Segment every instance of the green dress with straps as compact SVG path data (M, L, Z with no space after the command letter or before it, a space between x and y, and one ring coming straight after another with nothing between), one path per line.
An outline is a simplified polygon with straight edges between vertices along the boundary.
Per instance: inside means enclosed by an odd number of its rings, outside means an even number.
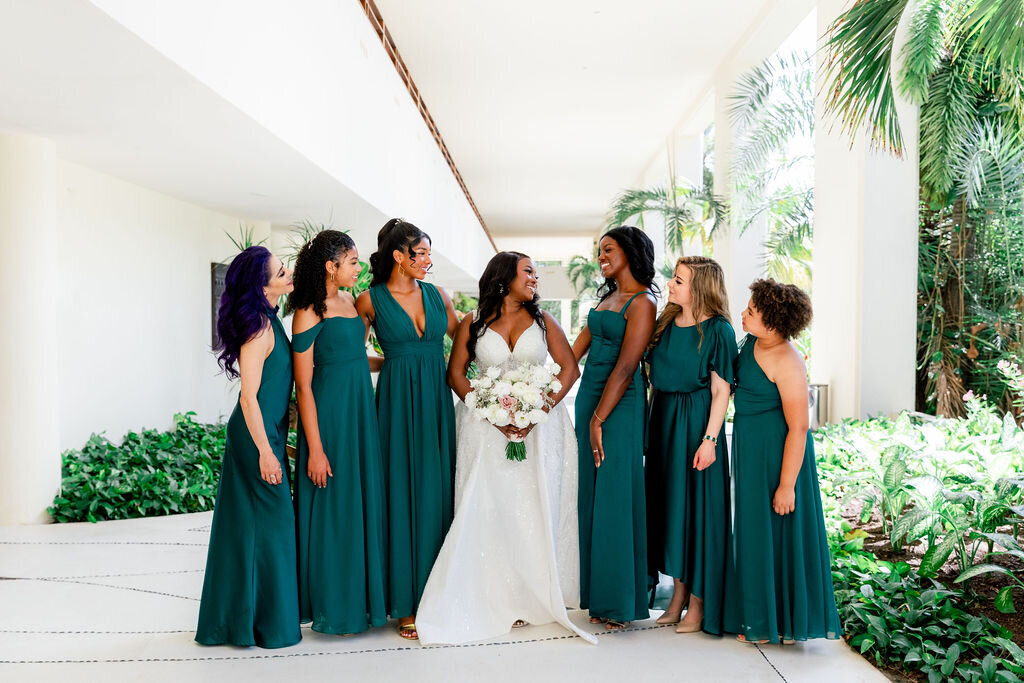
M258 451L248 430L239 402L228 420L225 448L211 531L196 637L197 642L207 645L225 644L274 648L292 645L300 640L297 593L295 527L285 451L288 427L288 407L292 383L292 361L288 339L275 312L268 310L275 339L274 347L264 363L257 398L269 443L281 466L285 481L274 486L261 480Z
M699 472L693 466L694 457L703 440L711 411L711 371L731 385L737 348L734 329L725 317L715 316L697 326L679 327L671 321L649 356L652 388L646 468L649 568L682 580L695 596L704 600L703 630L721 635L724 580L731 549L730 485L724 420L717 437L716 460L707 468Z
M388 560L388 587L391 615L399 618L414 614L433 565L452 521L456 452L453 394L447 384L443 342L448 326L447 311L441 293L432 284L420 282L425 318L425 329L421 338L411 319L384 284L371 287L369 291L374 310L374 331L386 357L378 379L376 399L387 500Z
M308 476L309 446L299 420L295 504L298 548L299 612L302 623L311 622L314 631L335 634L354 634L387 622L385 498L373 388L364 344L365 326L361 316L327 318L293 337L293 350L299 354L313 347L312 393L315 401L320 440L333 473L324 489L316 487Z
M777 386L767 378L754 356L755 337L748 335L743 339L736 364L735 414L732 449L735 492L734 561L726 586L725 631L744 635L747 640L805 640L815 638L837 639L841 634L832 581L831 566L815 460L812 435L808 432L803 459L795 485L795 511L781 517L772 510L772 499L779 483L788 428Z
M623 395L602 426L602 440L605 458L599 469L595 467L589 433L589 425L611 372L617 362L626 327L625 311L640 292L629 299L620 311L591 309L587 323L592 339L575 405L579 466L578 510L580 539L580 582L581 608L589 609L591 616L622 621L642 620L649 617L647 602L647 559L643 453L646 395L640 366Z

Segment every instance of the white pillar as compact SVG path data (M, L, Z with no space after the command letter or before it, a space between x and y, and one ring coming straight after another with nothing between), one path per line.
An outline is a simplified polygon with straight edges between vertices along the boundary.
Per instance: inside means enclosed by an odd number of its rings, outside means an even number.
M851 149L849 138L823 120L823 102L820 93L816 104L815 163L814 268L811 381L829 385L830 419L859 418L913 408L915 397L917 240L918 222L918 126L916 108L897 98L904 143L904 159L897 159L885 153L870 151L865 131L861 131ZM819 36L848 4L846 0L821 0L818 5ZM905 38L908 10L898 32L896 54ZM820 50L817 59L827 59L827 52ZM816 91L826 92L819 81Z
M742 334L740 324L740 312L744 309L749 298L749 286L754 280L763 276L763 246L765 231L763 223L756 223L740 235L741 223L734 218L740 213L733 208L729 224L715 233L713 257L721 264L725 274L733 325L738 335ZM729 201L733 199L731 170L735 133L728 111L732 90L739 71L735 69L721 71L716 80L714 114L714 193Z
M678 182L691 185L697 189L702 185L703 177L703 134L694 134L692 135L679 135L675 137L674 148L674 158L675 172Z
M76 283L61 281L60 265L74 254L61 254L56 235L56 155L53 141L16 134L0 134L0 273L0 300L4 301L3 351L0 361L0 525L47 522L47 509L60 487L61 461L59 448L56 297L59 287L71 294ZM74 343L74 330L69 330L65 343ZM118 264L97 264L97 268L111 268Z

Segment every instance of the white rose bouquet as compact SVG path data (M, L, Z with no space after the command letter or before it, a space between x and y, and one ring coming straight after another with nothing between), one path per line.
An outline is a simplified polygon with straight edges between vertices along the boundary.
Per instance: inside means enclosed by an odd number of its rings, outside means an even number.
M545 422L549 416L544 408L553 404L550 394L559 392L562 386L556 376L560 371L559 365L546 366L525 363L514 369L503 371L500 367L492 366L470 381L472 389L465 397L465 404L472 412L475 418L486 421L498 427L513 426L520 429ZM506 458L521 462L526 456L525 446L521 438L511 437L506 447Z

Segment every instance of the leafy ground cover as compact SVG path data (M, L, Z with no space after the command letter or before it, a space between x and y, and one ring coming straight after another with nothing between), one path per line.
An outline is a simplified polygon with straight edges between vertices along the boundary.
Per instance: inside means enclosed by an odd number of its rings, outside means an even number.
M93 434L82 449L65 451L62 456L62 489L48 511L56 522L98 521L211 510L214 504L223 453L226 427L223 423L205 424L196 421L194 412L175 415L173 428L169 431L148 430L127 433L117 445L101 434Z
M1001 416L983 397L967 396L968 416L957 420L905 413L893 419L879 418L827 426L816 433L819 473L832 545L836 595L849 644L891 675L938 681L1018 681L1024 676L1024 621L1013 602L1024 594L1024 553L1019 544L1019 532L1024 520L1024 433L1009 414Z

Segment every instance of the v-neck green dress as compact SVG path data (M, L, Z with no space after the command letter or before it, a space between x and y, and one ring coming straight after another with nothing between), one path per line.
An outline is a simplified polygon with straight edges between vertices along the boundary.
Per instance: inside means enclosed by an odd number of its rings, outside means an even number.
M308 477L309 446L299 420L295 502L298 551L299 611L301 622L312 622L313 631L335 634L349 634L364 631L370 626L380 626L387 622L385 498L374 395L364 343L365 329L362 317L329 317L293 337L293 350L299 354L313 347L314 368L312 382L320 439L332 471L325 488L317 488Z
M836 607L829 554L811 433L807 435L803 461L795 485L795 511L780 517L770 505L780 479L787 426L777 386L767 378L754 356L754 336L745 336L736 363L735 415L733 433L733 478L735 487L734 566L726 587L725 632L743 634L747 640L804 640L816 638L838 639L842 632Z
M289 468L285 454L288 426L288 407L292 384L292 361L288 339L275 311L268 311L275 338L274 347L264 363L257 398L269 443L280 464L285 481L274 486L261 479L258 451L246 425L240 404L236 405L228 421L225 448L211 531L196 637L197 642L207 645L225 644L277 648L296 644L300 639L297 593L295 527L289 483Z
M646 468L649 568L682 580L695 596L704 600L703 630L721 635L724 581L731 550L730 492L725 423L717 434L716 459L708 468L698 472L693 466L694 457L703 440L711 411L711 375L712 371L731 385L737 348L734 329L726 318L718 316L703 322L699 331L697 326L679 327L670 322L649 357L652 388Z
M456 453L453 394L447 384L443 342L448 323L447 313L441 293L432 284L420 282L426 321L422 338L418 335L412 320L383 284L371 287L369 291L375 314L373 326L385 358L378 380L376 397L387 502L388 558L388 586L391 616L400 618L414 614L433 565L453 518L453 502Z
M620 311L594 309L589 312L587 324L592 339L575 405L579 464L578 510L580 538L581 608L588 609L591 616L622 621L647 620L647 560L643 454L646 395L639 366L624 394L602 425L602 440L605 458L600 468L595 467L589 433L589 425L610 374L618 359L626 328L625 312L636 297L646 293L642 292L629 299Z

